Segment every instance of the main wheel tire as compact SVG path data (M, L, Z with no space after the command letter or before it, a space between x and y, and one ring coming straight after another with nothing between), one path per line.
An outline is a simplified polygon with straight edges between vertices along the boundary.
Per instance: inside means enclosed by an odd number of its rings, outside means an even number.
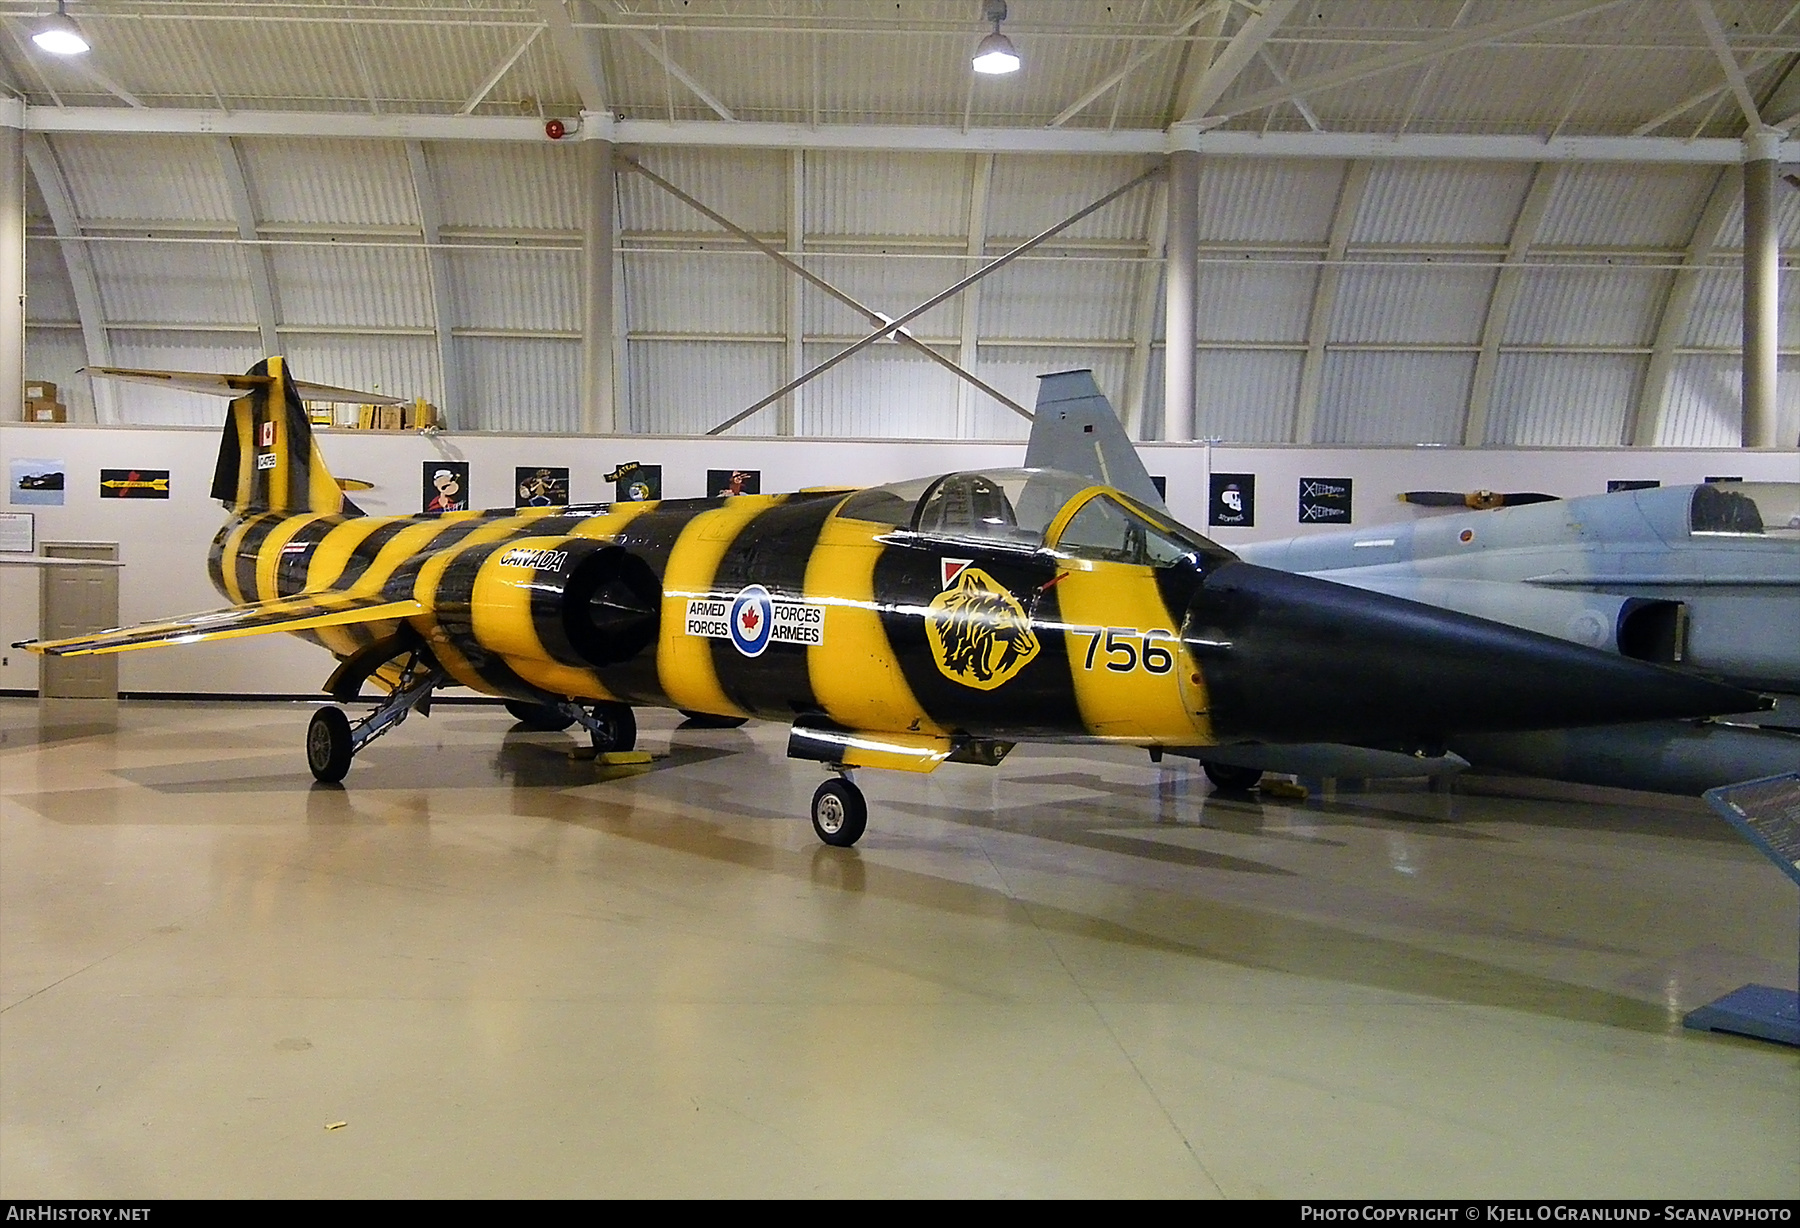
M1258 769L1207 762L1202 763L1203 772L1216 788L1223 791L1246 792L1254 788L1260 781L1264 773Z
M854 845L867 828L867 804L861 790L848 780L839 778L825 781L814 794L811 807L811 821L821 842L836 847L848 847Z
M546 732L559 732L568 728L574 719L558 708L547 704L538 704L516 700L507 700L504 705L507 712L530 730Z
M306 752L309 769L318 781L332 783L340 782L347 773L353 754L350 724L344 712L336 707L323 707L315 711L309 724L306 741Z
M678 712L686 719L686 723L692 727L704 729L732 729L740 727L747 723L748 717L723 716L682 709Z
M606 729L604 733L590 731L590 737L595 751L599 753L629 751L635 748L636 736L635 716L630 706L622 703L606 702L593 705L592 715Z

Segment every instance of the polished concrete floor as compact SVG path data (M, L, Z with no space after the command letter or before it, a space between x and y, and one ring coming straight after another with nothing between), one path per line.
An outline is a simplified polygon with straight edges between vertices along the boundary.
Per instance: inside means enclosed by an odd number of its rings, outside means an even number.
M1701 807L1431 792L1412 782L1298 802L1211 796L1196 772L1111 748L1022 748L998 770L950 765L929 778L866 772L872 829L855 851L819 846L803 814L820 771L783 758L783 730L690 731L645 712L642 745L662 757L648 768L604 769L570 756L572 736L517 733L498 708L443 706L370 746L342 788L313 786L301 759L304 704L0 703L0 1197L308 1195L1791 1196L1800 1191L1800 1060L1792 1049L1682 1030L1683 1012L1747 981L1793 984L1797 917L1794 887Z

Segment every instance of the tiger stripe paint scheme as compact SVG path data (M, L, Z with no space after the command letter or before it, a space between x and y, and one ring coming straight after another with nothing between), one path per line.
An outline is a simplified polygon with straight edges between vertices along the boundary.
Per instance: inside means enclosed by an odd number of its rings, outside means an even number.
M69 656L285 630L325 647L344 663L327 687L341 699L370 679L390 692L356 734L336 708L315 713L307 748L315 776L336 781L357 749L446 681L576 718L591 704L597 746L607 720L630 720L619 704L662 706L724 718L753 717L791 724L789 753L835 764L929 771L944 760L996 764L1015 741L1102 741L1194 751L1223 741L1344 742L1414 751L1439 745L1445 733L1527 729L1748 711L1758 698L1742 691L1432 607L1253 566L1174 523L1151 498L1051 467L960 475L873 489L371 518L345 498L326 468L283 360L271 357L244 377L255 386L231 403L212 492L233 514L213 541L209 572L229 608L80 638L19 646ZM1028 455L1069 455L1069 465L1148 493L1154 489L1089 372L1046 376ZM852 786L829 782L814 799L814 825L829 843L852 843L863 828Z
M415 629L453 680L478 691L530 702L564 699L611 700L781 721L817 715L845 728L949 735L952 731L1009 740L1077 737L1193 746L1206 738L1204 717L1187 715L1175 670L1122 674L1083 663L1091 642L1085 624L1122 629L1110 591L1132 593L1133 635L1165 635L1187 674L1195 668L1172 635L1180 627L1181 594L1160 592L1145 568L959 545L977 559L963 574L991 577L1028 617L1040 649L1000 687L977 689L948 675L928 642L933 603L942 593L939 544L892 525L840 517L843 493L735 497L516 511L508 509L391 519L261 515L229 525L217 538L213 572L226 596L258 608L325 591L411 615L293 629L343 657L394 636L403 620ZM554 603L533 602L543 594L564 594L583 566L608 549L625 549L663 578L655 647L621 662L596 663L569 642ZM708 598L727 606L753 584L777 600L816 606L824 620L818 644L773 642L750 657L726 639L686 633L687 603ZM1061 604L1079 598L1078 615L1065 621ZM1140 728L1128 716L1136 710L1152 718ZM137 646L114 641L94 652Z

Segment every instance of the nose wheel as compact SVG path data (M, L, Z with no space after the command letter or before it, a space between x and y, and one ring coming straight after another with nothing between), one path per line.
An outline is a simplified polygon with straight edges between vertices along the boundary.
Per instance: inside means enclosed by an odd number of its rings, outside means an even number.
M865 831L867 820L867 805L862 791L847 778L830 779L819 786L812 799L811 818L815 832L823 843L836 847L853 846Z

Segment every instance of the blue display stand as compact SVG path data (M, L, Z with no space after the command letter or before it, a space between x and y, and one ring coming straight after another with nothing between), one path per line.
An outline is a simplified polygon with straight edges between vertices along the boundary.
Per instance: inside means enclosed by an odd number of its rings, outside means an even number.
M1800 773L1791 773L1708 790L1704 799L1791 879L1800 885ZM1743 987L1687 1014L1684 1019L1685 1027L1744 1035L1800 1047L1800 992L1755 984Z

